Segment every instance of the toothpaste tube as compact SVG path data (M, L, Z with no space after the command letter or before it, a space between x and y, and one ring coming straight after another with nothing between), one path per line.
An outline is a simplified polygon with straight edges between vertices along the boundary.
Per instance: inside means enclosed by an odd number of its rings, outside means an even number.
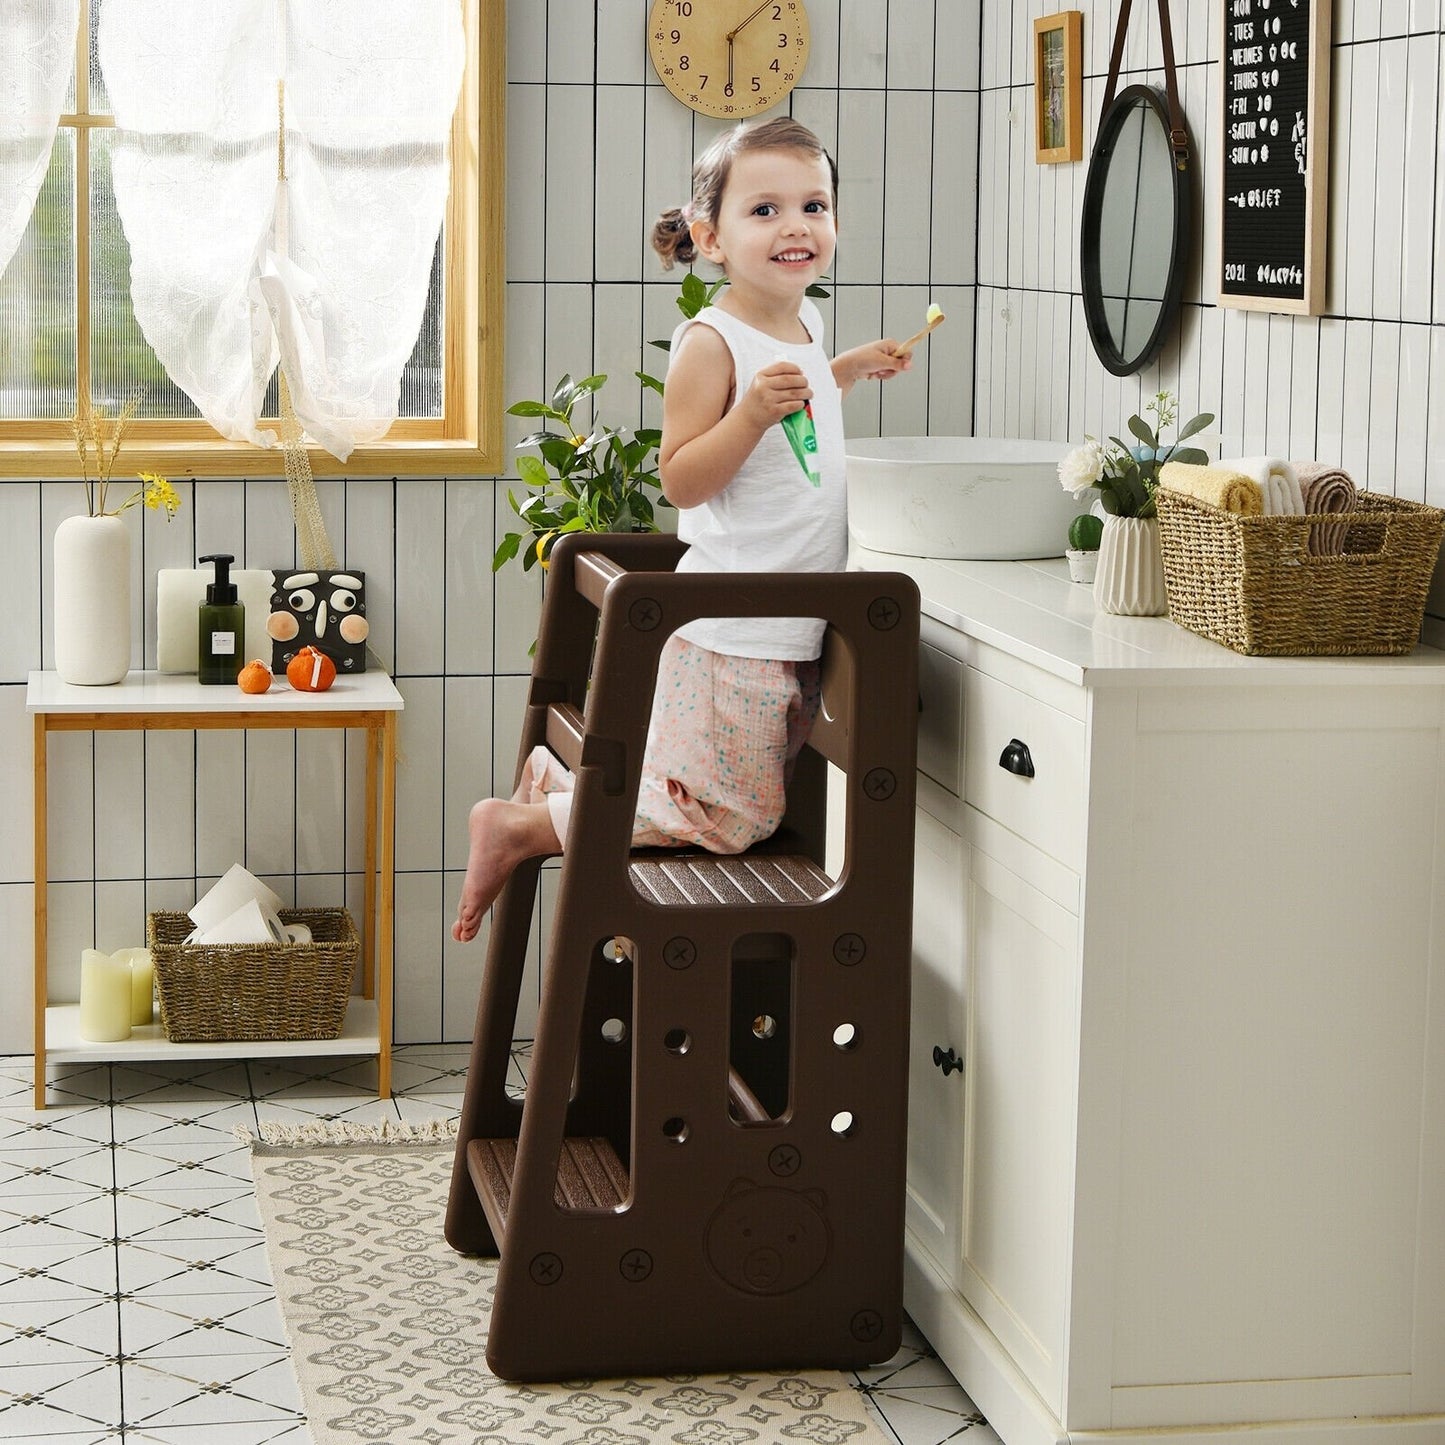
M821 483L817 454L818 445L815 426L810 404L806 402L802 409L782 418L781 425L795 456L812 486L819 487Z
M817 455L818 446L815 425L810 403L805 402L803 408L782 418L780 424L792 450L810 484L815 487L820 487L821 481ZM788 361L787 357L779 356L777 361Z

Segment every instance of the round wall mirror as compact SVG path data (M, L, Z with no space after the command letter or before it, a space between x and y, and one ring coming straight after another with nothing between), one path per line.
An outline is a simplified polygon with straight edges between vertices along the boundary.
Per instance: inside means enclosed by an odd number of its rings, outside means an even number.
M1188 166L1177 164L1171 147L1168 114L1161 94L1149 86L1135 85L1120 92L1103 116L1090 161L1084 196L1081 236L1082 289L1086 321L1095 351L1110 372L1123 376L1138 371L1157 353L1178 311L1187 254L1192 210Z

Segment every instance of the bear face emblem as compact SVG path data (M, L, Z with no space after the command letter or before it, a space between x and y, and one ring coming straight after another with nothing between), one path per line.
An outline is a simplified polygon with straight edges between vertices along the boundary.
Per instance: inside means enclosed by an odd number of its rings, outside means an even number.
M707 1226L706 1251L710 1265L724 1282L747 1293L774 1295L797 1289L815 1277L831 1253L831 1232L825 1215L826 1195L819 1190L799 1191L759 1185L743 1178L735 1180Z

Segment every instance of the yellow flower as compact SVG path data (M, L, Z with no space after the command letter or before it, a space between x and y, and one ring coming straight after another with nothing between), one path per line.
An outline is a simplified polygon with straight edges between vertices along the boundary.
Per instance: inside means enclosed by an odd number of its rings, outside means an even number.
M143 504L149 509L154 510L164 507L169 522L176 514L181 504L180 496L166 478L156 473L140 471L139 476L143 484L142 495Z

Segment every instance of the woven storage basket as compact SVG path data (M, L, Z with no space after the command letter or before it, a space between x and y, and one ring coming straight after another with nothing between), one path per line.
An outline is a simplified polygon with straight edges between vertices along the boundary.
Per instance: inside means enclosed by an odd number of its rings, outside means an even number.
M1429 584L1441 542L1445 513L1435 508L1362 491L1353 512L1327 515L1242 517L1161 486L1156 495L1170 618L1177 624L1241 653L1253 655L1384 655L1409 653L1418 642ZM1308 550L1311 528L1320 524L1347 527L1342 554L1316 556Z
M186 912L152 912L147 917L147 943L152 956L165 1036L169 1041L312 1040L334 1039L340 1035L359 954L359 939L352 919L346 909L298 909L279 912L283 923L306 923L312 932L312 942L291 944L188 945L182 942L195 927Z

